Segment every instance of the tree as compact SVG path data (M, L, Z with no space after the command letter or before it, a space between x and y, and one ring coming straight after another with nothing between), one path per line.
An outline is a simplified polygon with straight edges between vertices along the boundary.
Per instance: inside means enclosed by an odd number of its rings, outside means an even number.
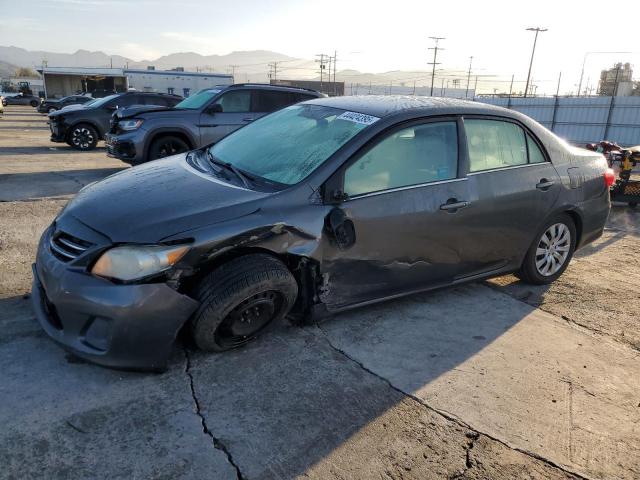
M15 71L15 75L16 77L25 78L38 78L38 74L33 70L31 68L25 67L18 67Z

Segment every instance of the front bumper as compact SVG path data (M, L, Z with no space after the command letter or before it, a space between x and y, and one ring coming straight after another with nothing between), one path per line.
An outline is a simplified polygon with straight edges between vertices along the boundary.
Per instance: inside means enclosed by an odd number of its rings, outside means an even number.
M50 120L49 123L51 134L50 141L59 143L66 142L66 134L67 130L66 125L60 122L54 122Z
M109 133L105 135L105 143L108 156L122 160L129 163L140 163L143 159L144 154L140 145L143 143L135 139L136 132L131 132L129 133L117 134Z
M153 370L161 370L165 368L178 331L198 306L198 302L174 290L163 283L127 285L118 285L90 275L80 269L61 262L48 250L48 241L41 241L33 271L32 303L37 319L47 334L59 344L81 357L101 365L118 368Z

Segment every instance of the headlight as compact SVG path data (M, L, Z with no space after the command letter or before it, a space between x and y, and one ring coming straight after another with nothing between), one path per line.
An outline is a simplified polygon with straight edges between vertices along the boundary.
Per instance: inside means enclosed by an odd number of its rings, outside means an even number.
M115 247L102 254L91 270L94 275L126 281L135 280L162 272L170 268L188 251L190 246L129 246Z
M118 126L121 130L128 131L137 129L142 125L143 121L142 119L134 119L130 120L125 120L118 123Z

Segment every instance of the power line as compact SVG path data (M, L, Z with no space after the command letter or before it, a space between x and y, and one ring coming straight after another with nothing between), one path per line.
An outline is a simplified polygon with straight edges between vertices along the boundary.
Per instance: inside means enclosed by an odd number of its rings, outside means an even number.
M435 68L437 64L440 64L435 60L437 60L438 44L440 40L444 40L446 37L428 37L436 42L435 43L434 47L429 48L429 50L434 50L433 62L428 62L428 64L432 65L432 72L431 89L430 96L433 96L433 92L435 75Z

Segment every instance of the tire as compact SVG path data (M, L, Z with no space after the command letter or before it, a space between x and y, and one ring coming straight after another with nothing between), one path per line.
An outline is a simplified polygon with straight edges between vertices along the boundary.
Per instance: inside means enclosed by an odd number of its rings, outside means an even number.
M232 260L224 264L206 276L196 289L196 299L202 303L190 321L191 336L198 347L206 351L220 352L243 346L283 318L294 305L298 290L296 281L285 265L277 259L265 254L249 254Z
M153 141L149 149L148 160L154 160L185 152L190 150L189 146L185 141L178 137L174 136L163 136Z
M32 100L31 102L30 100L30 104L32 107L36 107L38 106L38 102L34 100Z
M48 110L49 115L51 113L53 113L57 111L57 109L53 107L52 107L51 106Z
M561 276L568 266L575 250L576 242L576 228L574 222L568 214L560 214L549 219L538 233L526 255L518 275L524 282L536 285L543 285L552 283Z
M80 124L73 126L68 135L68 142L75 150L86 151L92 150L96 147L98 140L98 133L93 126L86 124Z

